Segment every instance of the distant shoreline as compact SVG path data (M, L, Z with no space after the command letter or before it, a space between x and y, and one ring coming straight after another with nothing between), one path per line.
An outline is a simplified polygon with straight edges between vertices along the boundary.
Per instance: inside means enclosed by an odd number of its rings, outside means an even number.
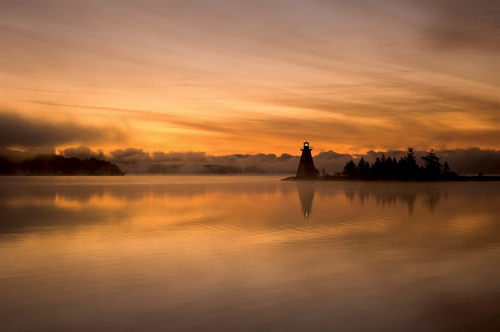
M26 160L19 163L0 157L0 176L125 176L118 166L108 161L100 160L93 158L82 160L75 158L68 158L58 155L40 155L33 159Z

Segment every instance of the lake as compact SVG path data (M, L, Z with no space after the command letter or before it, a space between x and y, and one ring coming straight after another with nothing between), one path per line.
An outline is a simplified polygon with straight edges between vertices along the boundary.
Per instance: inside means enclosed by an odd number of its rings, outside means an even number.
M279 181L279 177L233 176L128 176L120 177L0 177L0 331L500 331L500 183L295 182Z

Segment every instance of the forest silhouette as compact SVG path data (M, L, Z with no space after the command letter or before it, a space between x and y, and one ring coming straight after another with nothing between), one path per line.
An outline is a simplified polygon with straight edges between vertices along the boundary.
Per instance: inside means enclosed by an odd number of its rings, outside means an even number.
M58 155L39 155L37 157L20 162L16 162L0 156L0 175L14 175L43 176L59 175L64 176L84 175L99 176L120 176L125 175L118 166L108 161L100 160L94 158L90 158L83 160L76 158L68 158Z
M326 173L325 168L320 172L316 169L314 176L305 177L301 176L290 177L282 180L357 180L400 181L466 181L470 180L479 181L500 181L500 176L484 176L483 172L475 176L464 176L452 171L447 161L442 164L440 159L432 149L420 158L425 162L423 166L418 165L413 147L408 147L406 155L398 160L389 156L386 158L384 153L371 164L362 157L356 164L352 159L346 163L342 171L331 175Z
M414 149L409 147L405 156L401 157L399 161L395 158L387 157L383 154L374 161L371 165L362 158L359 161L356 166L353 160L346 163L342 172L331 176L323 172L322 178L329 179L341 178L357 180L389 180L412 181L464 181L469 180L496 181L500 180L499 176L483 176L484 174L480 173L476 176L466 176L460 175L450 169L448 162L441 164L440 159L432 149L424 156L420 158L424 161L424 166L419 166L416 159Z
M418 166L413 147L409 147L405 156L401 157L399 161L389 156L386 158L384 154L380 157L376 158L375 162L371 165L362 158L359 161L357 165L352 160L346 163L341 175L350 179L356 179L369 180L373 179L382 180L451 180L458 179L459 175L455 172L451 170L447 162L441 165L440 158L434 152L434 150L430 150L425 156L420 158L424 161L424 166Z

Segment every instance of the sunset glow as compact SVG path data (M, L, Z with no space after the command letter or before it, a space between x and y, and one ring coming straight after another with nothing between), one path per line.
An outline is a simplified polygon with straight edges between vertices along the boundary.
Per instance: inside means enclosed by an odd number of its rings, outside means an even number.
M409 146L445 149L465 148L500 149L499 87L499 1L377 1L294 1L130 1L126 2L104 1L1 1L0 6L0 99L1 147L25 150L36 147L68 148L82 145L106 151L131 147L152 151L202 151L212 155L236 153L290 153L295 155L304 139L313 142L314 153L331 150L341 153L364 153L369 150L404 149Z

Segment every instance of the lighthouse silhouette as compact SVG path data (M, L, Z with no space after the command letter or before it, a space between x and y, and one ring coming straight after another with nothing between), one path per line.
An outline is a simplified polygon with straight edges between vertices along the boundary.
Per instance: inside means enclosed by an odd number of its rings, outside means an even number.
M314 165L311 153L312 149L311 150L309 146L309 142L304 142L304 146L302 150L302 154L300 160L296 175L296 178L318 178L318 173Z

